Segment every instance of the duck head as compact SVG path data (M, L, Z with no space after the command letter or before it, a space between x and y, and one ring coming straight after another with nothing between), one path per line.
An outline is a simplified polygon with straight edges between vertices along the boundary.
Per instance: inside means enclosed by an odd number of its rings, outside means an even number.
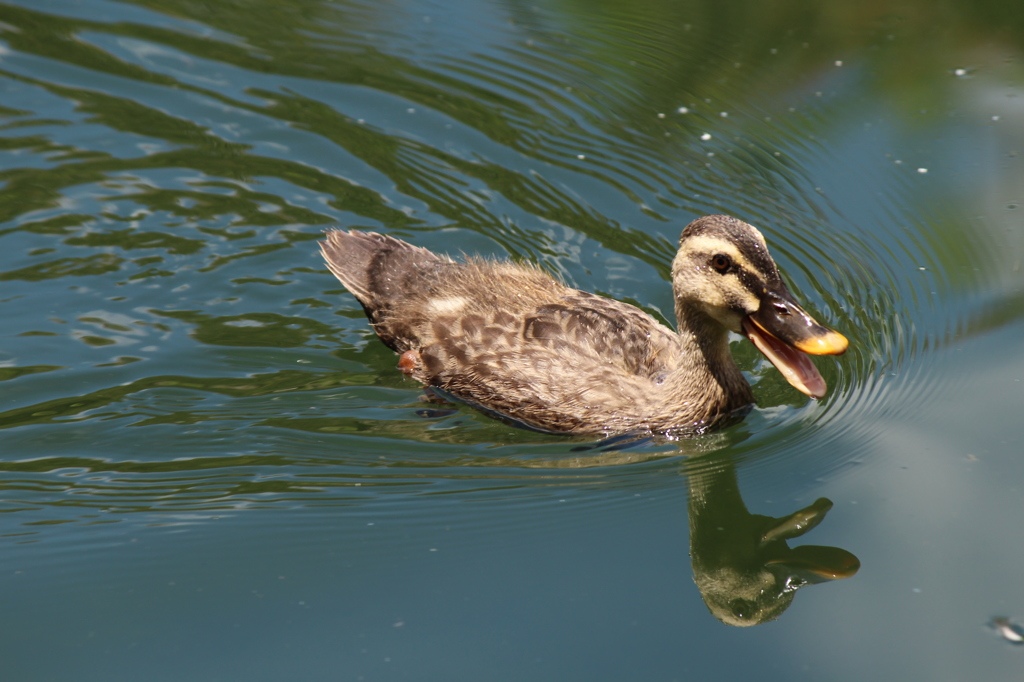
M822 398L826 392L825 381L807 355L836 355L844 353L849 343L844 336L818 323L802 308L789 291L782 279L759 230L749 224L725 215L710 215L695 220L682 231L679 251L671 266L677 316L692 315L706 316L727 330L744 335L779 369L792 386L813 398Z

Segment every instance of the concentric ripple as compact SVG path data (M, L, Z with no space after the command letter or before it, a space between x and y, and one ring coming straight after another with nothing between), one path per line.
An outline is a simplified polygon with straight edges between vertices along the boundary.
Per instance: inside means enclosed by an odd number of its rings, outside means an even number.
M479 36L407 30L451 9L431 6L382 11L373 3L343 3L282 16L272 35L241 8L211 15L185 4L172 19L137 6L116 21L6 4L0 12L4 86L0 157L0 303L6 324L0 362L3 505L32 523L130 511L201 512L258 507L365 504L419 494L556 496L576 486L678 486L679 457L728 451L750 466L790 466L822 475L864 458L884 424L923 406L948 375L936 371L953 339L1003 318L973 313L989 282L976 266L995 252L984 233L959 216L942 179L891 159L899 149L891 118L863 111L861 65L837 61L788 38L771 45L729 44L707 25L695 27L688 42L656 21L610 12L584 18L546 9L506 15L503 7L480 8ZM726 212L760 226L793 291L814 315L851 338L848 355L818 361L831 393L817 405L797 396L748 343L737 341L733 350L754 384L760 407L738 426L686 442L594 443L522 432L463 408L441 409L419 402L419 389L394 370L395 357L373 337L358 305L322 268L314 241L332 224L387 232L439 251L479 253L537 261L579 287L630 301L664 319L673 311L667 275L679 231L695 216Z

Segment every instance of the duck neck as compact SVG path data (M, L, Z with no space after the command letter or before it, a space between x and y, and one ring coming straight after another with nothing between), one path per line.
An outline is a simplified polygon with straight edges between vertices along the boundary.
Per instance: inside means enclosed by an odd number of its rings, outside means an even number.
M749 385L736 365L729 348L728 331L725 327L705 313L684 302L677 302L676 309L679 336L682 347L682 356L679 366L668 379L681 389L686 386L689 399L702 402L708 406L708 420L712 419L754 402L753 396Z

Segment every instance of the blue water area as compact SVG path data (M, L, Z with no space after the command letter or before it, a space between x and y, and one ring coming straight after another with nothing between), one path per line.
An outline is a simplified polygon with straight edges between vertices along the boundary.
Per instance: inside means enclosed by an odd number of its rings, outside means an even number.
M1024 662L1012 635L1024 620L1024 456L1024 212L1024 14L1007 2L794 5L780 2L419 2L132 2L30 0L0 2L0 598L0 680L790 680L1018 679ZM359 304L324 267L317 243L332 226L382 232L439 252L531 261L575 287L631 303L673 325L669 269L683 226L705 214L728 213L760 227L791 290L812 315L850 338L846 355L816 359L830 390L822 401L808 400L739 335L730 344L758 402L744 420L693 438L605 441L522 430L464 405L431 404L372 331Z

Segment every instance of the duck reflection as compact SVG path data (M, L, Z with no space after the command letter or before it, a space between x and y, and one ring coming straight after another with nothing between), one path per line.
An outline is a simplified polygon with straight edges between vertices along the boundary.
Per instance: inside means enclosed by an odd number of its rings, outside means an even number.
M689 486L689 519L691 564L695 583L712 615L727 625L746 627L776 619L790 606L798 589L804 586L854 576L860 568L860 561L855 555L841 548L813 545L789 546L787 542L810 531L822 522L834 503L823 497L808 506L781 517L752 514L747 508L740 493L735 466L731 458L713 454L726 446L722 434L714 434L696 441L679 441L677 454L686 455L682 469ZM662 453L646 452L640 447L652 439L632 436L620 436L575 449L577 457L542 460L502 460L501 464L537 468L578 469L626 465L666 456Z
M689 485L689 525L691 562L694 579L709 610L721 622L735 626L756 625L779 617L791 605L796 591L803 586L854 576L861 565L857 557L845 550L833 547L808 545L790 547L787 542L806 533L822 522L833 503L823 497L807 507L777 518L749 512L741 496L734 462L726 455L731 441L720 431L697 439L677 441L675 451L645 448L653 439L634 436L619 436L573 447L557 456L503 457L489 453L471 457L460 457L447 463L464 471L472 467L486 468L537 469L572 472L590 469L623 467L668 457L682 457L681 471ZM410 421L370 422L356 428L341 418L275 420L274 425L310 431L320 435L329 428L372 431L377 438L403 439L411 437L445 443L480 442L482 430L449 429L424 431L421 425ZM520 438L517 444L550 443L550 437L493 423L482 428L494 430L494 440ZM421 416L442 419L458 413L457 409L420 409ZM423 466L423 462L395 461L390 464L404 468ZM548 482L554 486L564 481L555 477ZM381 423L391 426L390 430L381 429Z
M690 490L689 511L691 563L695 581L705 603L714 617L726 624L741 627L754 625L778 618L791 604L797 590L803 586L853 576L861 566L858 558L845 550L834 547L806 545L789 548L787 541L805 534L819 524L833 505L829 499L820 498L811 505L782 517L772 517L750 513L742 500L734 466L731 461L707 462L697 458L686 462Z

